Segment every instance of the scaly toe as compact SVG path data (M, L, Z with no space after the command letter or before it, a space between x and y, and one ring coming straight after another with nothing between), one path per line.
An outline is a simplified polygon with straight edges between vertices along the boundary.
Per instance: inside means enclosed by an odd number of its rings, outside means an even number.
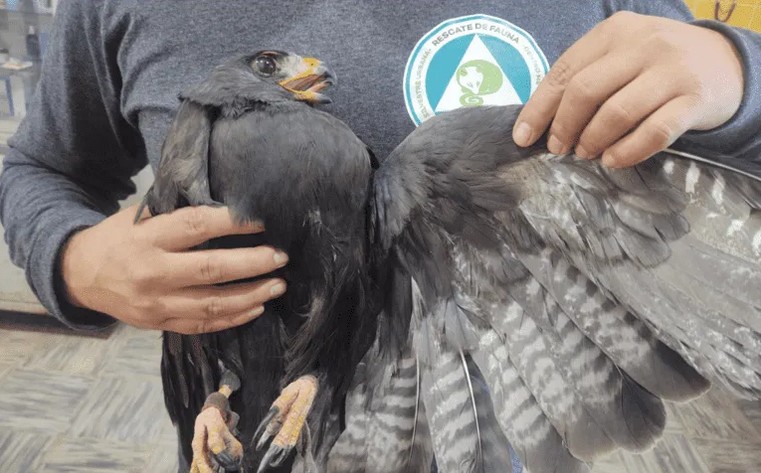
M194 437L192 444L193 452L193 473L210 473L220 471L238 471L241 467L243 456L243 448L239 441L230 432L221 412L215 408L206 408L196 418Z
M256 447L258 451L274 436L271 444L260 464L258 472L263 472L269 467L275 467L283 463L297 444L312 407L318 388L318 381L314 376L308 375L298 379L285 388L257 429L251 443L257 440Z

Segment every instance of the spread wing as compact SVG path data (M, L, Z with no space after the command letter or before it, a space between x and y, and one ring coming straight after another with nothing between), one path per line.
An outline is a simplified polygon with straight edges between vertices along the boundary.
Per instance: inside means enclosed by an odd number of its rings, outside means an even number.
M544 148L518 149L509 138L518 109L512 106L458 110L433 118L410 135L383 164L376 174L372 240L411 275L411 287L393 286L387 297L409 299L416 310L396 311L388 319L411 317L412 348L420 366L421 394L440 471L508 471L503 458L494 454L493 442L501 442L503 452L511 445L532 473L589 471L592 459L614 449L645 450L661 435L665 422L664 400L686 401L706 391L710 381L721 382L742 395L757 396L761 393L761 212L761 182L748 174L722 167L663 153L631 169L609 170L597 162L547 154Z

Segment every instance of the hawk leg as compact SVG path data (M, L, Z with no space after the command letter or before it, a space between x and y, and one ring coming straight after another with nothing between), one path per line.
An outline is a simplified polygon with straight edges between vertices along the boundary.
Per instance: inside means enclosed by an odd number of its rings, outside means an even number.
M196 418L192 443L193 459L189 473L221 473L240 470L243 458L243 446L235 437L239 416L230 409L228 397L235 391L240 388L240 379L230 371L225 371L222 376L219 390L209 395L206 400L202 410Z
M299 378L287 386L273 404L268 414L262 422L253 437L252 442L259 438L256 448L258 450L264 447L269 440L274 437L259 466L258 473L262 473L269 467L277 467L286 460L298 442L317 393L319 384L317 378L311 374Z

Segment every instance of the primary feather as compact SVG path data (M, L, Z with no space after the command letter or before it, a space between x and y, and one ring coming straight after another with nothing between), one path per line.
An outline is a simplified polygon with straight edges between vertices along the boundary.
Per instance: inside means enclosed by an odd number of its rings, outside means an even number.
M548 154L541 144L523 150L509 139L518 107L487 107L452 111L430 119L409 136L382 165L375 177L371 239L405 266L418 289L423 309L411 328L416 352L426 354L429 376L421 381L440 471L464 471L489 462L482 444L471 440L473 434L483 437L474 389L468 387L469 372L477 371L488 387L492 410L505 436L532 472L588 471L594 458L615 448L643 451L660 437L665 424L664 400L687 401L705 392L713 380L751 397L761 394L761 264L761 181L746 171L735 170L728 158L721 166L664 153L630 169L605 169L598 162ZM457 376L460 358L473 366ZM386 297L409 297L392 291Z
M346 428L331 451L327 471L338 473L430 473L433 455L427 418L420 398L419 369L417 358L408 343L398 359L390 361L383 358L377 345L369 351L358 369L354 379L356 386L348 397L346 404Z

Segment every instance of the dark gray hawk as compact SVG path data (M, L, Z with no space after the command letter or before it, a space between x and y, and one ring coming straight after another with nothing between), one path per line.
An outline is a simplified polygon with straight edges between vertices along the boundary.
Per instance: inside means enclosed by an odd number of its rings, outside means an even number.
M510 135L519 107L463 108L427 120L379 164L361 141L339 120L314 108L332 75L317 61L278 51L265 51L226 62L186 94L167 138L156 182L145 200L155 214L186 205L226 204L239 221L261 220L268 231L263 235L220 239L209 246L274 245L290 254L290 264L279 274L289 281L289 293L268 305L263 317L238 328L196 337L165 333L163 368L167 408L180 429L182 448L194 457L193 471L231 470L428 473L434 461L442 472L508 472L510 445L532 473L589 471L595 457L619 447L637 451L649 447L662 434L666 415L663 400L687 401L703 393L714 380L745 396L759 396L761 384L761 184L752 165L723 157L715 162L667 151L629 169L606 169L597 162L549 154L543 142L527 149L516 147Z

